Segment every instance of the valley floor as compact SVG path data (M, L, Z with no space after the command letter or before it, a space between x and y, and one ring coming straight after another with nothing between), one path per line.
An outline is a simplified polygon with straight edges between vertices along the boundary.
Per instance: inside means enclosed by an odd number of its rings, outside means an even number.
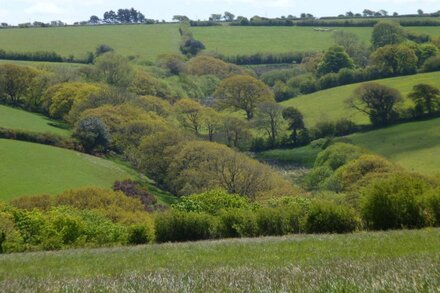
M252 291L379 291L410 292L417 291L434 292L440 288L440 229L424 229L426 230L361 233L346 235L301 235L295 236L198 242L193 243L153 245L128 248L116 248L0 255L0 286L3 292L21 292L32 288L32 291L86 291L163 292Z

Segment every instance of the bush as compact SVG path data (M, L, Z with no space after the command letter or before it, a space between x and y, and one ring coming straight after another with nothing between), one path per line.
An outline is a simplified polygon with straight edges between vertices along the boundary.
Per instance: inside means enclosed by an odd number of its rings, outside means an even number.
M373 155L363 155L350 161L336 170L334 174L324 183L327 188L332 186L331 190L338 192L345 191L352 189L358 189L368 184L374 178L391 174L391 173L400 171L400 169L388 161L381 157Z
M155 235L154 228L152 223L148 223L146 224L139 224L131 225L128 229L128 243L134 245L145 244L153 242Z
M423 213L421 201L421 197L428 189L428 185L425 180L415 176L399 174L395 174L386 178L379 178L371 182L362 192L362 210L363 216L369 228L381 230L408 228L419 228L426 225L426 220Z
M219 220L217 228L217 235L222 238L250 237L258 236L258 226L256 222L256 217L253 211L237 209L232 209L221 212L219 216Z
M354 210L348 207L325 202L314 202L307 217L305 226L307 233L349 233L358 229L360 225L360 221Z
M119 191L123 192L126 196L136 198L140 200L144 206L146 210L150 211L150 210L154 209L154 205L157 203L157 199L152 195L149 192L147 188L141 186L141 184L130 179L120 181L116 181L113 186L113 191Z
M219 189L215 189L202 193L183 197L181 201L173 206L176 209L181 211L190 212L209 213L207 214L215 215L223 210L232 209L248 209L251 207L250 203L248 199L242 196L234 194L230 194L223 190Z
M175 210L160 214L155 218L156 230L156 239L159 243L168 242L173 242L194 241L208 239L212 238L215 232L215 224L214 217L208 214L191 212L183 212Z
M423 199L425 206L425 207L431 218L431 222L436 226L440 226L440 188L436 188L429 191L425 194Z
M314 167L304 178L302 183L303 187L307 190L314 190L319 189L321 184L328 178L332 176L333 172L331 168L327 166L321 166L317 167Z
M110 135L107 127L99 118L93 117L87 117L78 121L72 136L79 140L85 151L89 153L97 152L104 153L106 152L110 141Z
M323 151L319 153L315 161L314 168L325 166L329 167L333 171L344 165L348 162L355 159L359 158L361 155L366 153L366 151L357 146L349 144L343 143L337 143L332 145Z
M425 61L421 70L423 72L430 72L439 71L440 69L440 56L435 56L430 58Z
M264 236L277 236L286 235L292 233L299 233L301 230L301 223L303 216L302 210L298 207L283 207L281 208L266 208L260 209L256 211L256 220L258 228L258 234Z

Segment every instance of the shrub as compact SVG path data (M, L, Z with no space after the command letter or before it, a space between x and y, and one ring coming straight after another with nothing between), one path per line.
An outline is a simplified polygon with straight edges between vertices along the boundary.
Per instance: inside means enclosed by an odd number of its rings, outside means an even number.
M328 180L325 184L329 187L329 182L331 182L335 189L329 189L338 192L353 189L358 189L368 184L373 179L379 176L383 176L395 172L400 171L400 169L388 161L381 157L373 155L363 155L353 160L336 170L334 174Z
M156 228L156 240L159 242L171 242L194 241L208 239L212 238L215 232L215 224L213 216L204 213L184 212L174 210L158 215L155 220Z
M184 197L182 199L179 203L173 206L175 208L178 210L188 212L199 212L206 213L214 215L226 209L250 209L250 204L248 199L242 196L234 194L230 194L223 190L219 189L215 189L199 194L197 194Z
M344 165L351 160L359 158L361 155L366 153L366 151L357 146L349 144L343 143L337 143L332 145L323 151L319 153L315 161L314 168L319 167L326 166L330 168L331 170L335 170Z
M116 181L113 186L113 191L119 191L123 192L126 196L130 197L137 198L141 201L144 206L146 210L151 210L157 202L156 198L150 194L147 188L141 186L141 184L130 179L120 181Z
M128 243L134 245L145 244L153 242L155 235L154 228L152 223L148 223L146 224L137 224L131 225L128 229Z
M19 209L28 210L38 209L43 211L47 211L48 210L54 205L54 199L52 196L48 195L42 195L40 196L31 196L16 198L12 200L11 200L10 204L15 207Z
M258 226L256 222L256 217L253 211L237 209L232 209L221 212L219 216L219 222L217 228L217 235L222 238L250 237L254 237L258 235Z
M426 223L423 213L420 197L427 191L428 186L425 180L415 176L399 174L395 174L386 178L378 178L370 183L362 192L362 204L361 202L363 216L369 228L382 230L408 228L418 228L423 227Z
M264 236L277 236L286 235L292 233L299 233L301 230L301 223L303 214L302 210L298 207L292 208L294 207L285 207L281 208L263 208L256 211L256 220L258 228L258 234Z
M430 58L425 61L421 70L423 72L430 72L439 71L440 69L440 56L435 56Z
M436 188L429 191L425 194L423 199L425 206L425 207L431 218L431 222L436 226L440 226L440 188Z
M360 225L360 222L354 210L348 207L325 202L321 202L316 201L312 205L306 220L305 228L308 233L349 233L358 229Z
M307 190L314 190L319 189L321 184L328 178L332 176L333 172L331 168L327 166L320 166L312 169L304 178L302 183L303 187Z

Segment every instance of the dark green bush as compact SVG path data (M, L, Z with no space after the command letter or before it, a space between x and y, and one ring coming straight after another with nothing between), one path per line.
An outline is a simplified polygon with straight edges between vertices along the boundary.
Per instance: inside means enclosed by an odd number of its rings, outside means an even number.
M424 215L421 199L423 194L430 188L424 179L412 175L400 174L395 174L384 178L378 178L372 181L362 192L362 211L364 219L369 228L381 230L408 228L420 228L427 224Z
M258 228L258 234L264 236L279 236L294 233L299 233L301 229L301 222L303 214L301 210L297 208L295 209L291 207L285 207L283 208L263 208L256 211L256 220Z
M204 213L184 212L173 210L168 212L160 214L156 217L155 225L156 231L156 240L159 242L175 242L194 241L208 239L212 238L215 232L215 220L213 216Z
M250 237L258 236L258 226L257 226L255 213L253 211L237 209L230 209L232 210L223 211L219 216L219 222L217 228L217 235L222 238Z
M142 244L146 244L154 241L154 230L152 226L147 224L134 224L128 228L128 243L131 244L137 245Z
M326 202L315 201L312 205L306 220L305 228L308 233L349 233L357 230L360 226L360 221L354 210L348 207Z
M424 199L423 199L425 207L431 218L430 221L431 219L432 224L436 226L440 226L440 188L436 188L429 191L424 195Z

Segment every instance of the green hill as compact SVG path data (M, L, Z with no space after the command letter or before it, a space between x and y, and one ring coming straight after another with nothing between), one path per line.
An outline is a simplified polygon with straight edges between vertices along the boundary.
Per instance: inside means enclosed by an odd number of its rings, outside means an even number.
M368 116L348 107L345 102L360 84L353 84L320 91L307 95L296 97L282 103L283 106L293 106L298 108L303 114L308 127L314 126L317 122L325 120L336 120L342 118L348 118L359 124L370 124ZM394 78L385 79L373 81L399 90L405 98L412 89L414 85L422 83L431 84L435 86L439 86L440 72L421 74ZM406 106L412 105L410 100L406 100Z
M359 133L346 137L349 142L363 147L383 156L411 171L415 171L427 175L432 175L440 172L440 118L430 120L407 123L386 128L363 133ZM260 159L272 160L276 160L287 163L293 163L310 167L313 163L320 149L309 146L286 150L274 150L265 152L259 155Z
M248 54L263 52L269 52L280 53L294 51L319 51L324 50L335 44L332 36L332 31L346 31L355 33L362 40L369 43L371 38L372 27L334 27L328 32L319 32L314 30L314 27L256 27L234 26L214 26L212 27L195 27L191 28L195 38L201 40L205 45L208 51L213 51L227 55ZM432 35L440 35L440 27L407 27L406 29L417 32L421 32L428 33Z
M106 44L112 47L119 53L128 56L139 56L144 59L153 60L160 54L171 53L177 53L178 51L180 38L178 29L178 25L170 24L159 24L157 25L117 25L95 26L72 26L68 27L48 28L12 29L4 29L0 30L0 49L8 51L24 52L35 51L53 51L65 57L72 55L76 57L83 57L88 52L94 52L96 48L99 44Z
M439 287L440 229L360 233L341 235L301 235L252 239L241 239L113 248L71 250L0 255L0 284L5 292L21 292L31 290L46 292L70 291L115 292L125 291L142 292L248 292L298 292L435 292Z
M49 146L17 141L0 139L0 200L7 200L19 196L23 196L43 194L55 194L70 189L85 187L95 187L110 188L114 181L132 177L128 169L110 161L68 150Z
M49 133L64 136L69 136L70 132L66 129L64 124L60 122L52 120L42 115L33 113L10 107L2 105L0 105L0 127L5 128L21 130L33 132L45 133Z

